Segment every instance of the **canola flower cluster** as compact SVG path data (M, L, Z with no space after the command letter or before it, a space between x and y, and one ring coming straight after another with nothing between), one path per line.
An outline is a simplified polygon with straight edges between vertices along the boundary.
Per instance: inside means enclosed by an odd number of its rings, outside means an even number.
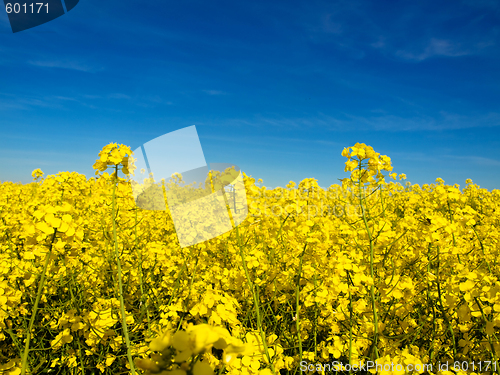
M392 171L391 160L361 143L345 149L347 179L323 190L313 178L272 190L256 186L254 178L243 175L250 215L235 229L208 241L184 248L180 247L170 212L139 209L134 201L129 174L133 172L130 148L112 143L102 149L95 164L96 178L67 172L46 176L39 170L34 171L31 185L0 182L0 374L10 375L48 373L77 374L247 375L294 374L300 372L300 363L380 364L384 374L405 373L397 369L415 368L411 373L423 373L424 364L464 361L497 361L500 356L500 298L499 264L500 190L487 191L467 180L465 189L446 185L440 178L433 185L402 185ZM268 206L286 207L276 214L265 214ZM159 191L146 199L163 199L166 195ZM334 214L326 207L345 207ZM322 207L311 216L309 206ZM450 369L438 374L464 373Z

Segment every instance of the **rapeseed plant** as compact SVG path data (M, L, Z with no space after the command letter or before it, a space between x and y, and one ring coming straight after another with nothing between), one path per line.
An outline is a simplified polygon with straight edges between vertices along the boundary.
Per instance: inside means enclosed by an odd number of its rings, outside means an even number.
M360 143L343 150L349 175L341 184L322 189L313 178L272 190L243 175L249 209L248 218L231 231L210 240L185 248L180 247L168 205L163 212L143 209L165 204L165 193L157 188L152 175L144 186L156 192L135 198L127 174L132 173L128 147L112 143L102 149L95 164L97 176L89 178L73 172L47 176L35 169L31 185L0 182L0 374L18 375L49 372L71 374L144 374L209 375L213 374L261 375L298 373L302 364L339 363L362 366L372 361L381 366L380 373L423 373L424 364L433 364L432 374L464 373L461 367L465 360L474 373L497 372L500 353L500 247L500 192L483 190L468 179L464 188L446 185L443 180L421 186L404 183L406 175L393 173L390 158L377 153L370 147ZM186 197L173 184L168 193L180 202L208 194L193 184ZM209 188L218 189L228 182L215 172ZM400 364L405 368L385 371L385 364ZM437 367L437 363L449 363L448 372ZM235 195L225 203L236 206ZM181 183L182 175L176 175L173 182Z
M117 183L119 183L118 171L120 166L124 174L129 174L128 165L129 167L128 159L133 154L129 147L123 145L109 144L99 153L100 158L96 162L93 167L97 170L96 174L106 170L110 165L114 170L113 174L112 211L113 237L115 258L117 266L118 290L118 295L120 302L120 309L122 320L122 327L127 349L127 357L132 375L136 374L131 352L131 347L124 304L123 291L122 270L116 230L116 208L115 208ZM107 363L111 364L113 361Z

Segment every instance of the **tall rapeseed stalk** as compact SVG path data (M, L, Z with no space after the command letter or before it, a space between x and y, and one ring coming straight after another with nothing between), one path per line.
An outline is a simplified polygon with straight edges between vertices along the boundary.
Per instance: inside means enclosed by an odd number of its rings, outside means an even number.
M369 246L369 254L370 276L372 280L369 290L370 294L373 317L373 327L374 331L371 348L369 353L371 357L378 358L378 317L374 267L374 241L373 232L368 222L370 219L367 204L367 197L366 193L369 188L378 188L385 183L385 176L380 172L385 171L392 171L391 161L389 157L376 153L373 148L364 144L356 143L355 146L345 149L341 154L349 159L346 163L345 171L351 171L350 179L346 181L355 191L360 205L361 215L368 238Z
M122 329L126 344L127 350L127 357L132 374L136 375L135 368L131 353L131 346L127 324L126 317L123 294L123 286L120 256L118 246L116 226L116 187L119 182L118 175L119 166L122 166L122 172L125 174L129 174L128 165L128 158L132 153L129 147L123 145L109 144L99 153L100 158L94 165L94 169L97 169L96 174L107 169L110 165L114 170L112 177L113 186L112 201L112 215L113 233L114 251L115 259L117 264L118 290L120 305L120 309L122 320Z

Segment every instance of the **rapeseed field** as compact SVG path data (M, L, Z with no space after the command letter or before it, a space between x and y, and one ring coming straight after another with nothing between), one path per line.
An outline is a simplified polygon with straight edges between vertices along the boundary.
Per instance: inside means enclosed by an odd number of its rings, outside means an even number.
M130 148L112 143L102 149L95 164L96 176L91 178L74 172L45 176L40 169L33 172L34 182L25 185L8 182L0 183L0 374L113 374L230 375L324 373L422 373L495 373L500 352L500 291L499 270L500 190L487 191L467 180L463 190L437 179L435 184L421 186L404 183L405 175L392 173L391 158L376 153L371 147L359 143L342 151L350 177L323 190L313 178L271 190L256 186L256 180L244 174L248 211L247 219L231 231L210 240L182 249L169 211L139 209L134 200L129 175L133 172ZM152 199L164 199L161 193Z

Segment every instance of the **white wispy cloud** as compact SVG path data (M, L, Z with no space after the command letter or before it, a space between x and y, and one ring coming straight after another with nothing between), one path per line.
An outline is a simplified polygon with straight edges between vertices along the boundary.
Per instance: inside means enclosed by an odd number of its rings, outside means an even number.
M335 46L348 57L362 58L366 50L377 49L381 54L413 62L418 62L435 57L457 57L488 52L486 48L498 45L500 31L497 27L485 20L486 14L478 14L481 10L500 15L500 2L496 0L463 0L455 5L443 6L436 6L436 12L427 12L422 8L415 7L411 5L400 5L393 10L387 9L382 19L377 6L375 12L363 1L352 0L350 1L339 1L324 6L321 12L307 10L302 17L304 33L311 42ZM447 30L443 25L455 23L459 19L463 25L455 30L451 29ZM391 19L385 14L394 15Z
M332 14L325 14L322 16L321 23L321 30L326 33L333 34L337 35L342 34L343 30L342 24L339 22L333 20Z
M500 113L492 112L480 116L465 115L441 111L438 116L431 116L425 115L410 117L404 117L396 115L390 115L367 117L346 114L351 120L345 121L345 125L356 126L361 126L366 129L384 131L435 131L461 129L480 127L500 127Z
M463 48L461 44L453 41L443 39L431 38L425 47L423 51L412 51L400 50L396 51L395 55L405 59L412 60L421 61L432 57L439 56L455 57L460 56L468 55L474 53L469 49Z
M79 102L79 100L75 98L71 97L61 96L54 96L54 100L55 99L66 101L70 101Z
M386 45L386 37L382 36L379 36L376 41L370 44L370 45L372 48L381 49L385 47Z
M96 100L115 99L119 99L128 100L132 102L136 105L144 107L151 107L162 104L167 105L172 105L172 102L163 98L158 95L140 95L132 96L127 94L121 93L112 93L108 94L86 94L80 95L86 99Z
M112 93L114 94L109 94L107 97L111 99L130 99L132 98L128 95L120 93Z
M158 95L149 95L147 96L139 96L132 98L134 104L141 107L148 108L154 108L160 105L173 105L174 103Z
M0 111L15 110L29 110L38 107L44 107L62 109L68 109L67 105L71 103L78 104L93 109L100 108L115 111L117 110L110 107L115 100L126 100L140 107L152 108L161 105L173 105L173 103L158 96L132 96L122 93L114 93L97 95L89 94L84 94L70 95L73 93L68 93L65 95L40 95L36 96L23 94L21 93L17 94L0 92ZM108 99L110 104L105 104Z
M370 115L365 116L348 113L341 113L334 115L319 113L315 116L305 117L269 117L257 115L252 118L239 118L226 119L217 123L219 125L238 127L252 127L259 128L266 126L284 129L294 129L298 130L309 129L324 129L342 132L355 130L364 131L368 130L396 132L427 131L439 131L482 127L487 128L500 127L500 113L492 112L481 115L466 115L442 111L433 116L422 114L408 117L392 114L379 110Z
M500 3L496 0L462 0L462 3L472 7L483 8L491 9L499 11L500 9Z
M245 137L227 136L216 136L207 135L203 136L200 136L200 139L207 139L232 143L237 144L246 143L244 144L263 145L276 146L276 144L284 142L298 143L309 144L318 144L330 146L340 146L344 145L340 142L329 141L318 139L295 138L261 135L253 137L246 135Z
M40 97L18 96L20 97L6 98L0 98L0 111L2 110L6 111L11 110L30 110L34 108L50 108L61 109L63 105L52 100L45 98Z
M48 68L55 68L75 70L80 71L94 73L105 69L102 67L75 60L29 60L28 64L41 67Z
M204 92L209 95L227 95L227 93L223 91L217 90L201 90Z
M491 167L500 167L500 160L474 155L461 155L441 153L439 154L432 154L421 152L410 152L390 151L390 155L393 159L402 160L409 160L413 162L435 164L437 160L446 160L448 164L449 162L454 163L454 165L460 164L461 165Z
M25 110L29 109L28 107L19 103L12 102L8 102L0 100L0 111L19 110Z
M0 92L0 110L29 110L38 108L68 109L64 106L69 103L76 103L93 109L98 108L92 104L88 103L79 96L57 95L30 95L22 93L6 93Z
M480 156L457 155L445 155L442 157L458 161L461 163L469 163L477 166L496 167L500 167L500 160L493 159Z

